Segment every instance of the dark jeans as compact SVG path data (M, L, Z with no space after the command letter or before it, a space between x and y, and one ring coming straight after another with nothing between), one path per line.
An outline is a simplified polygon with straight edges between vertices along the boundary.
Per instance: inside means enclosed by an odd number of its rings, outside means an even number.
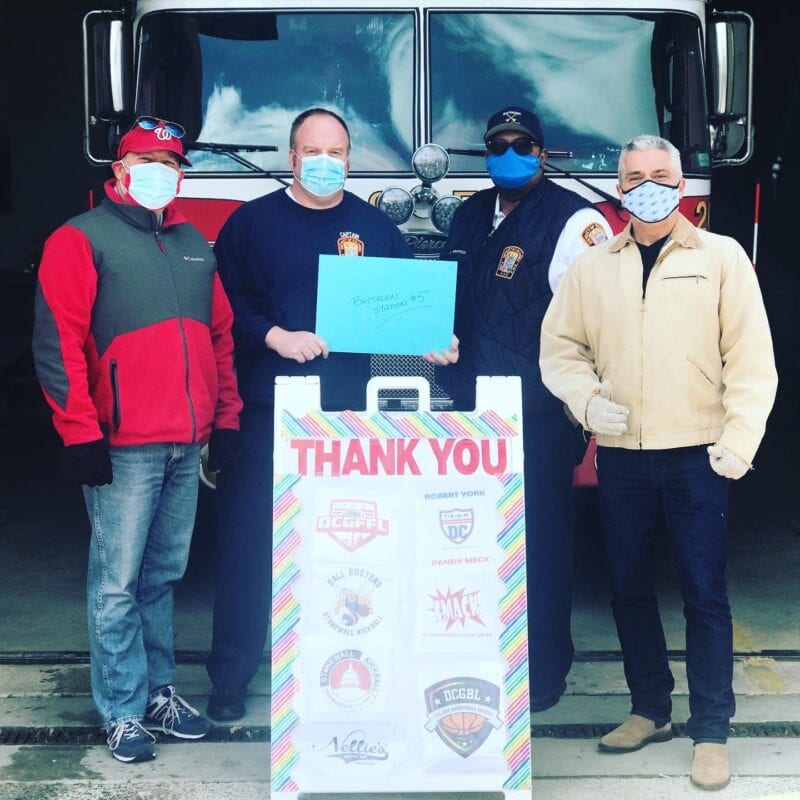
M574 553L574 499L572 485L572 472L578 456L578 445L582 442L581 431L574 428L560 409L554 414L525 416L523 427L528 609L531 695L534 703L560 694L562 685L571 667L574 651L570 625L573 587Z
M650 719L660 726L669 721L674 680L668 666L665 640L654 590L654 543L658 506L662 504L671 536L683 600L686 625L686 658L690 711L686 733L696 742L725 742L735 706L732 684L732 623L725 578L727 546L728 480L715 474L710 466L705 446L646 451L598 447L599 500L611 577L612 607L623 655L625 674L631 692L632 712Z
M271 600L272 542L272 504L274 408L246 403L241 416L241 432L246 446L241 456L218 475L216 493L217 564L212 646L207 665L208 673L214 687L236 690L246 687L259 668L268 629Z

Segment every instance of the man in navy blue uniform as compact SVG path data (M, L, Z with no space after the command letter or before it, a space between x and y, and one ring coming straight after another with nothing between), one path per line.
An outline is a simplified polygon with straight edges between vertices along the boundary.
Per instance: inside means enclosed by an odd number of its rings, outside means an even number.
M370 376L370 355L329 352L326 342L314 333L319 254L409 258L413 255L397 227L380 211L344 189L351 141L346 123L334 112L314 107L297 116L291 127L289 161L295 179L292 185L244 204L224 224L215 246L220 275L234 309L234 335L239 386L244 405L241 421L245 450L234 466L220 473L217 482L218 554L212 649L206 666L214 688L208 703L208 715L217 720L236 720L245 714L246 687L258 669L267 634L270 606L272 539L272 475L274 384L276 375L319 375L325 410L363 409L366 383ZM457 358L457 352L429 353L427 359L443 365Z
M612 233L606 221L588 200L547 180L542 170L548 156L540 123L534 112L512 105L491 115L485 135L487 171L495 186L472 195L457 212L441 257L459 262L455 331L461 342L461 359L437 379L450 390L458 407L473 407L476 375L518 375L522 378L523 420L531 690L533 711L541 711L557 703L564 691L574 652L570 629L574 538L574 509L571 485L572 469L585 448L581 430L570 423L560 403L542 384L538 365L541 322L557 284L573 259L584 249L605 240Z

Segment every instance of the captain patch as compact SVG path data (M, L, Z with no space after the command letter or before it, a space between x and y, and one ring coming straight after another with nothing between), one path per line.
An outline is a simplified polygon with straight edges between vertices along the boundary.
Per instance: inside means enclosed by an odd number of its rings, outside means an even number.
M524 256L524 250L517 246L507 246L503 251L496 270L496 276L505 279L512 279L515 273Z
M601 224L597 222L592 222L583 229L581 236L586 245L590 247L601 243L607 240L607 235Z
M362 256L364 253L364 243L360 239L357 233L343 233L337 240L339 256Z

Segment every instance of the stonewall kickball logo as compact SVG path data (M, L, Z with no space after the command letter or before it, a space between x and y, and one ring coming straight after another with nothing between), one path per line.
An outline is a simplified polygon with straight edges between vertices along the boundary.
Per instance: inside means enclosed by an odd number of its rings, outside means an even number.
M439 510L439 522L441 531L449 541L454 544L461 544L468 539L472 532L474 524L474 515L472 509Z
M378 536L387 536L389 532L389 520L378 517L377 502L351 499L331 501L330 514L317 517L316 530L327 534L348 552L353 552L362 547Z
M334 598L329 609L323 613L323 617L329 626L343 636L360 636L376 628L384 618L375 612L375 595L383 585L383 581L371 571L363 568L349 568L335 573L327 579L327 583L333 590Z
M440 739L454 752L465 758L473 754L486 740L493 729L500 728L503 723L499 716L500 688L486 680L470 677L455 677L438 682L425 690L425 700L428 719L424 728L429 732L436 731Z
M356 711L365 708L375 700L381 689L381 679L380 672L375 661L359 650L342 650L329 657L323 666L320 675L320 686L325 696L332 705L347 711Z

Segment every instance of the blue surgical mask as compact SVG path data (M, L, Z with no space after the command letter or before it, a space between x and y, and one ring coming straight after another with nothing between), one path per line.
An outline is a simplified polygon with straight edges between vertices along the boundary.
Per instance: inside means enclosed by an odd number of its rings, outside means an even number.
M678 185L673 186L656 182L652 180L647 180L623 193L621 198L622 206L631 214L646 223L653 223L663 221L679 206L679 190Z
M493 182L499 187L505 189L517 189L526 185L541 168L541 158L537 155L519 155L510 147L503 155L487 155L486 160L487 170Z
M345 162L323 153L318 155L303 157L300 175L300 182L305 189L312 194L319 197L328 197L341 190L345 182Z
M132 198L140 205L151 210L158 210L169 204L177 196L178 183L180 176L179 171L159 162L152 162L128 166L122 162L123 167L127 173L124 183L125 187Z

